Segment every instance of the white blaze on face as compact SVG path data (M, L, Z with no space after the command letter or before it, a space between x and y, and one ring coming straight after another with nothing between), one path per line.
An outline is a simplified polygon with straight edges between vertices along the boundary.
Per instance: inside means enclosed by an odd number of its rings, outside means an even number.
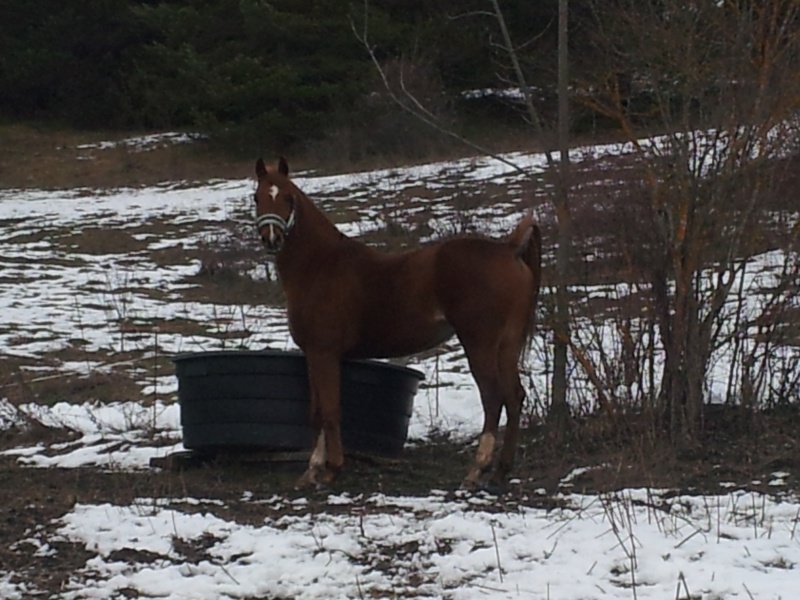
M274 245L276 242L276 232L274 224L269 224L269 236L270 244ZM269 194L273 202L275 201L279 192L279 188L274 184L269 187Z

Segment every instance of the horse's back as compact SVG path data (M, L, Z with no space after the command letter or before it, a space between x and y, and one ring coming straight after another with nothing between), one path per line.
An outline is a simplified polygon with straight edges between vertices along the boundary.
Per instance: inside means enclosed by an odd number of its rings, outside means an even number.
M442 289L455 288L462 292L464 287L482 286L496 293L512 292L521 283L529 281L532 273L529 267L521 260L515 246L494 239L478 238L457 238L441 244L436 254L435 275L438 286Z
M518 256L513 245L492 239L464 237L448 240L400 254L365 253L349 265L360 273L359 292L351 305L351 313L358 339L354 353L366 355L372 353L386 356L416 353L439 344L455 333L462 339L473 334L483 336L482 331L492 331L502 335L507 328L516 331L524 330L533 300L533 276L530 269Z

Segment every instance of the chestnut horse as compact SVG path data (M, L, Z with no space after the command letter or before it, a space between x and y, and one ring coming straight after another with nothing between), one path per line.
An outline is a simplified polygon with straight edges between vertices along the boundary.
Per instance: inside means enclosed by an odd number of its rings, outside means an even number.
M457 237L401 253L385 253L344 235L290 179L287 162L281 157L276 167L267 168L262 158L256 162L256 225L266 251L273 256L285 294L290 333L307 358L311 408L312 450L307 470L298 481L298 487L330 484L344 465L340 429L340 365L343 358L384 358L404 356L431 349L456 334L462 345L481 396L484 422L476 457L463 482L464 488L475 488L491 470L501 411L505 407L507 424L498 463L491 477L492 484L502 484L511 468L516 451L521 408L525 395L519 376L519 362L532 334L541 276L541 233L531 214L524 214L513 232L503 241L478 237Z

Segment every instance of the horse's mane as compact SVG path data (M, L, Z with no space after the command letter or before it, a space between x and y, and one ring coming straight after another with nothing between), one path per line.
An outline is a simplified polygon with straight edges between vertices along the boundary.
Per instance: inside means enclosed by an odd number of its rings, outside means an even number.
M281 189L288 190L294 200L299 222L306 219L310 219L314 221L316 227L320 227L323 231L327 229L331 232L335 233L338 237L346 237L333 223L308 195L298 187L295 184L289 176L285 175L276 169L269 169L269 177L271 181Z

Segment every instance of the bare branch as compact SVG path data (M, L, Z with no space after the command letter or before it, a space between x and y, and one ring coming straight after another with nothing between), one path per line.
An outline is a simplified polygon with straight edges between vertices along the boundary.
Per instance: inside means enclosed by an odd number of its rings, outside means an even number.
M368 34L368 0L365 0L365 10L363 30L360 34L351 18L351 28L356 38L364 45L390 99L400 108L440 133L456 140L479 153L490 157L502 163L519 173L529 174L527 170L503 156L459 134L453 130L445 126L429 111L423 105L405 86L401 78L401 89L403 93L402 98L393 90L387 75L376 55L374 47L370 45Z

